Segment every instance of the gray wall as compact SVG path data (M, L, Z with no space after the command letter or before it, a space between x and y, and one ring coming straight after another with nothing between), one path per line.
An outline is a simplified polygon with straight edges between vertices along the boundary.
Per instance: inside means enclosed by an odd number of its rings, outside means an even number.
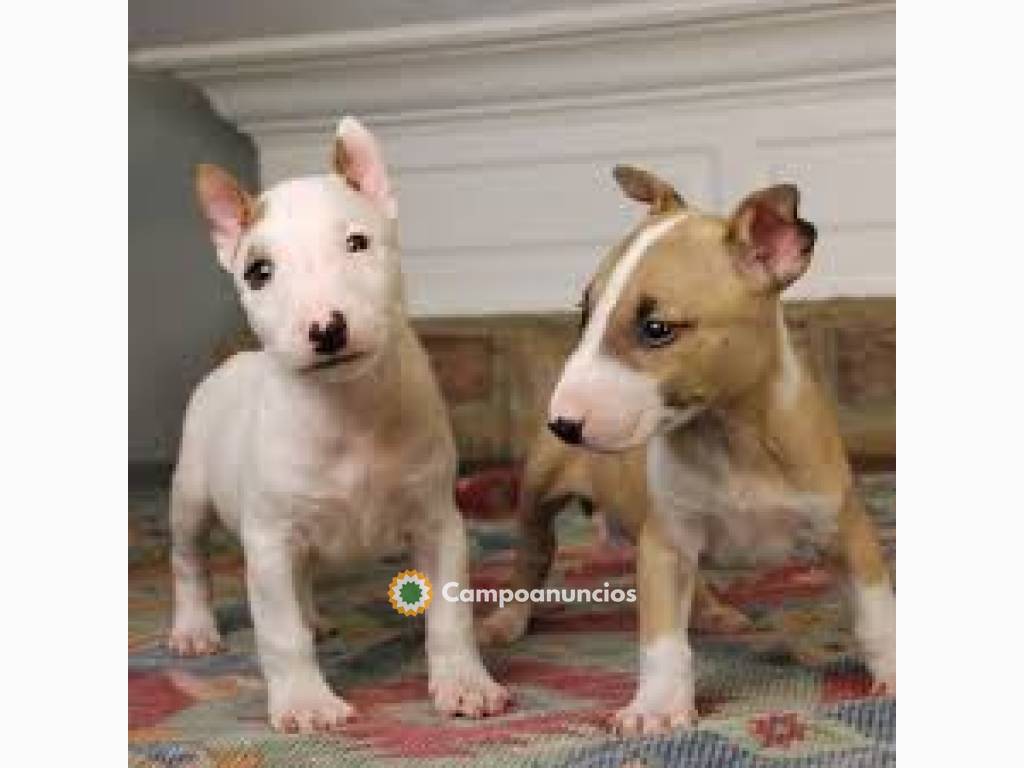
M245 326L229 278L220 268L195 205L192 188L193 166L200 161L215 162L231 170L253 190L256 186L256 155L250 142L218 118L198 92L169 78L129 73L129 462L163 463L175 459L184 405L193 386L212 365L216 347Z

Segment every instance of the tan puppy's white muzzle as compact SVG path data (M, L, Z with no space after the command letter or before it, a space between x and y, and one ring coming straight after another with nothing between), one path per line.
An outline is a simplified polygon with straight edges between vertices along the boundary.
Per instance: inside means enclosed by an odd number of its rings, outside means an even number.
M577 354L571 358L552 397L549 410L549 429L565 442L599 451L621 451L640 445L650 437L658 423L662 405L655 383L648 377L624 366L613 359L604 357L588 358Z

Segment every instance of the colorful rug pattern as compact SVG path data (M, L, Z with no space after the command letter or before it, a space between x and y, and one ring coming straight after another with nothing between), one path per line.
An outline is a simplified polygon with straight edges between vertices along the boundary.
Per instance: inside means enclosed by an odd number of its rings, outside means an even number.
M624 740L607 734L600 719L630 699L637 664L633 604L541 605L529 636L511 648L485 652L485 660L496 679L513 687L517 706L506 716L478 721L442 719L427 700L422 642L423 617L406 618L393 611L385 594L391 578L408 564L403 560L376 563L327 581L317 594L340 633L318 645L321 663L330 681L362 715L337 736L297 736L274 733L267 725L265 690L257 669L238 549L223 536L215 539L213 561L215 604L228 652L203 659L171 658L163 645L170 609L166 535L166 493L157 491L129 491L130 528L128 637L129 763L134 768L208 766L240 768L362 766L575 766L645 768L668 766L886 766L895 764L895 700L870 696L868 677L854 650L839 590L827 571L815 565L795 563L765 572L710 570L706 578L722 598L754 619L755 631L732 635L693 635L700 725L664 737ZM559 522L560 547L551 584L564 587L633 586L633 559L629 547L610 548L595 541L593 522L578 511L566 511ZM473 494L463 504L472 508L473 586L496 587L506 584L515 526L491 509L476 509ZM862 478L861 484L893 563L895 555L895 476L881 473Z

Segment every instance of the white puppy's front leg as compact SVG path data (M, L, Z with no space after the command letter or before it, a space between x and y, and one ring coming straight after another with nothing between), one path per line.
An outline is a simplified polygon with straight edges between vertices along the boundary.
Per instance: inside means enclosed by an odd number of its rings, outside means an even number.
M295 557L284 538L249 535L245 537L245 550L247 585L259 657L268 688L269 720L275 729L292 732L331 731L340 728L354 713L354 708L332 692L323 677L316 660L313 633L304 619L297 592Z
M494 682L480 660L473 633L471 604L446 600L442 594L444 584L457 581L460 590L468 586L465 534L461 517L451 501L446 503L448 507L437 529L425 531L416 543L416 566L427 575L433 586L434 596L426 614L426 650L428 662L429 688L437 708L444 714L477 717L499 713L507 708L511 699L506 689Z
M323 614L317 606L314 587L315 578L314 569L312 563L308 563L296 573L296 586L300 608L306 624L313 632L314 640L318 642L336 634L336 628Z
M187 473L179 471L173 485L170 505L171 559L174 605L172 626L168 641L170 651L183 656L196 656L216 653L224 647L217 628L210 602L211 590L208 561L204 550L205 536L213 509L206 500L196 498L199 494L190 494Z

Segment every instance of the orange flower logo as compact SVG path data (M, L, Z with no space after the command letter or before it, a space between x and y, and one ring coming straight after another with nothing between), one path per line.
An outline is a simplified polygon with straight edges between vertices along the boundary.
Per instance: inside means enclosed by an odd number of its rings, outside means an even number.
M414 616L424 613L432 600L433 593L431 583L426 575L416 570L407 570L399 573L391 580L388 590L388 599L395 611L405 616Z

